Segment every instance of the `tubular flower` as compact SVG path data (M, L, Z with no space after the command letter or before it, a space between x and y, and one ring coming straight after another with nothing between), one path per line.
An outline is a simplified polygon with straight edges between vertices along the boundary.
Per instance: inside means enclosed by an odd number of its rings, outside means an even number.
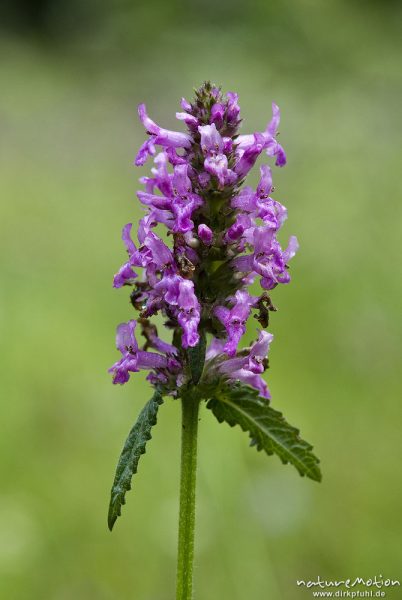
M286 165L286 154L276 138L280 117L278 105L272 103L272 117L264 131L239 136L240 112L237 93L229 92L224 96L216 86L206 83L197 91L193 102L182 99L177 119L188 128L186 133L162 128L149 117L144 104L139 105L138 114L148 136L135 158L135 165L143 165L151 156L154 162L150 175L141 177L144 188L136 194L146 213L137 225L137 241L133 240L131 223L125 226L121 235L129 257L114 277L113 287L132 286L131 303L140 315L135 319L118 326L116 344L122 358L110 368L114 383L125 383L132 372L144 369L149 371L148 379L165 393L180 396L180 388L190 382L191 350L205 345L208 335L210 339L202 375L204 383L219 378L229 382L243 382L257 389L262 397L269 398L269 392L262 375L267 365L267 356L272 335L263 330L258 333L257 340L244 350L239 348L252 312L263 328L267 326L269 310L275 310L267 292L277 286L290 281L289 262L298 249L297 239L292 235L286 249L281 248L277 236L287 217L286 208L273 198L272 172L267 164L262 164L256 190L242 183L262 153L274 158L277 166ZM166 328L172 332L172 342L161 340L149 319L158 314L162 315ZM140 349L134 335L137 323L146 339L144 347ZM259 295L251 295L249 288L257 279L262 289ZM159 234L160 225L166 228L167 236L162 239Z
M263 397L269 399L270 393L266 384L261 375L268 365L268 361L267 357L270 344L273 339L272 334L261 330L258 340L236 357L222 360L224 349L224 344L221 340L213 339L207 351L207 359L215 366L210 370L215 373L222 375L232 381L240 381L256 388Z
M117 349L121 352L122 358L113 365L109 370L113 375L113 383L126 383L130 377L129 372L135 372L141 369L154 369L161 372L161 373L169 367L169 362L167 356L156 353L140 350L135 335L135 330L137 323L134 319L126 323L120 324L117 329L116 340Z

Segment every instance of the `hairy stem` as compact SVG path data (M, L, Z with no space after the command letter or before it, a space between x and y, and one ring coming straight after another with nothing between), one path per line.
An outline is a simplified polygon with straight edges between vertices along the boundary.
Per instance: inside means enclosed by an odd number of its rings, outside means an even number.
M180 502L179 525L176 600L192 600L193 576L194 544L195 514L196 469L197 461L197 441L199 400L188 396L182 399L182 436L181 459Z

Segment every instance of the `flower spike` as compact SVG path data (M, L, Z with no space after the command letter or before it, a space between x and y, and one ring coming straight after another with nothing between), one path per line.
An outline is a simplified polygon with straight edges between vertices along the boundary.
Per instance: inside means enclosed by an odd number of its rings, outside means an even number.
M193 561L198 410L202 401L219 422L240 426L250 437L251 445L269 455L276 454L282 462L292 464L300 474L319 482L321 473L311 445L301 439L298 429L288 424L282 414L270 406L271 393L265 380L273 335L266 330L272 312L277 311L271 300L271 292L276 286L290 283L289 263L299 248L296 236L291 236L286 248L282 248L278 236L287 218L287 210L274 196L272 166L284 167L287 155L277 139L280 116L279 107L273 102L271 119L263 131L239 135L241 121L238 95L232 91L224 95L219 87L207 82L196 91L192 103L183 98L176 116L185 132L165 129L150 118L143 103L138 106L138 115L147 135L134 161L141 167L151 156L153 165L149 174L139 179L144 188L136 193L144 212L134 236L131 222L123 228L122 238L127 254L126 260L114 276L113 287L131 287L130 301L136 316L117 327L116 344L120 357L109 370L114 384L126 384L133 373L144 369L154 392L131 429L121 454L111 492L108 521L111 530L119 516L141 456L144 452L164 396L180 399L182 406L182 438L177 586L177 600L191 600ZM243 183L260 156L265 153L269 161L259 167L259 180L255 189ZM160 338L153 318L164 324ZM257 320L261 329L252 326L251 315Z

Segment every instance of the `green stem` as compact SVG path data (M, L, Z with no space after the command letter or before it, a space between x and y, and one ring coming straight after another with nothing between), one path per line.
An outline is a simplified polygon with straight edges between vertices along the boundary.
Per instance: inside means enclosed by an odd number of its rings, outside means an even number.
M182 436L181 459L180 502L177 571L177 577L176 600L192 600L193 576L194 545L195 513L196 470L197 460L197 441L199 400L188 396L182 399Z

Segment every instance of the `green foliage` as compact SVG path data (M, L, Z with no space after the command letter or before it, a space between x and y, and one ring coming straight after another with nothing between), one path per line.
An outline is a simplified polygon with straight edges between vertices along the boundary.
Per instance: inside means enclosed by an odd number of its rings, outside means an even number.
M121 514L121 508L125 503L125 493L131 489L131 481L132 477L137 471L140 456L146 452L146 444L151 438L151 428L157 423L157 413L160 405L163 401L162 395L156 389L153 396L147 403L142 410L135 424L131 430L127 438L120 456L111 492L111 496L108 515L108 525L110 530L112 530L116 520Z
M299 430L287 423L281 413L270 407L266 400L260 397L257 391L248 386L239 384L232 387L227 386L218 387L214 397L208 402L207 406L221 423L225 421L231 426L239 425L245 431L249 432L251 439L251 445L255 445L258 450L264 450L268 455L277 454L283 463L290 463L295 466L299 473L317 481L321 481L321 473L318 465L319 461L312 452L312 446L299 437Z

